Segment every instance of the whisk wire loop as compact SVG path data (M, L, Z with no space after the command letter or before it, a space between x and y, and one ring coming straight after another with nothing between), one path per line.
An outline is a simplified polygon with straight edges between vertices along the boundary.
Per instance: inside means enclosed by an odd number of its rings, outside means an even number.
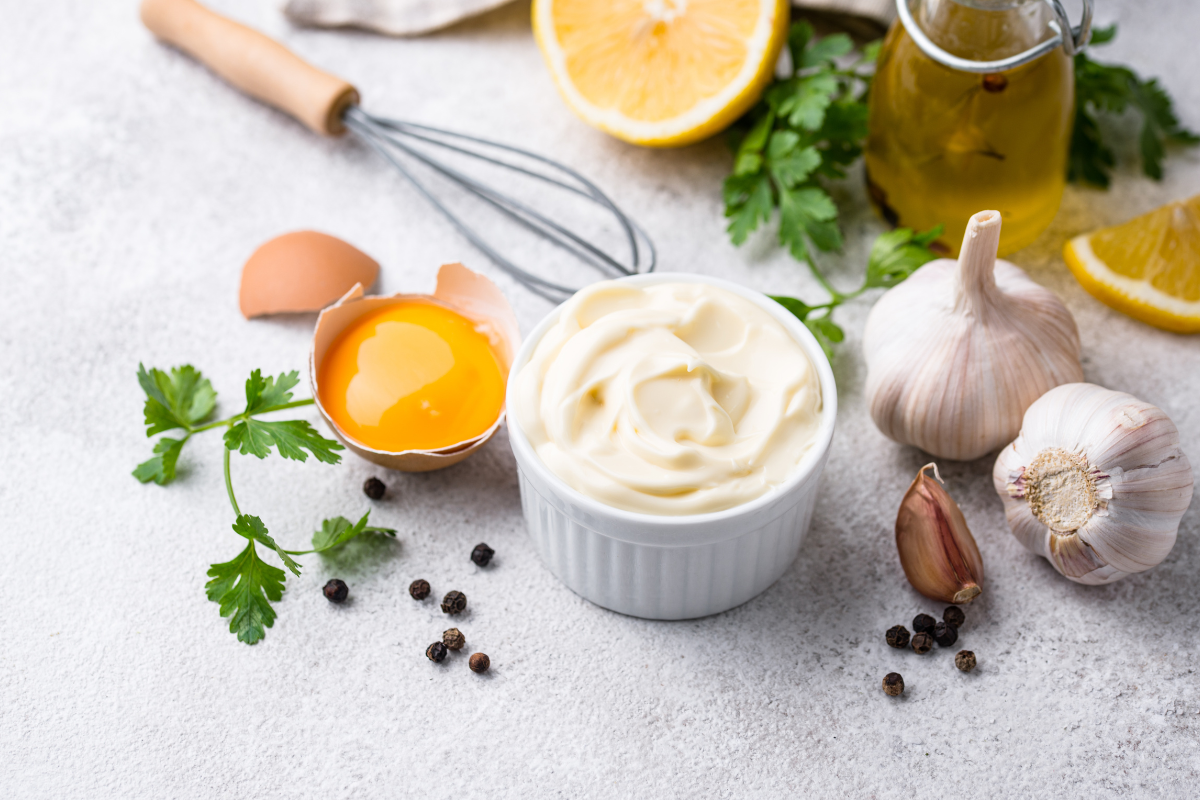
M629 275L635 273L583 238L563 227L521 202L463 174L440 161L408 146L398 138L387 136L388 140L396 147L467 189L507 216L600 269L609 268L618 275Z
M342 118L345 125L388 161L461 234L500 268L532 292L552 302L564 300L577 290L531 273L503 255L440 198L402 162L396 151L423 164L546 241L570 253L582 262L606 274L627 275L653 271L656 263L656 251L647 234L623 212L594 184L575 171L553 160L520 148L463 134L405 121L376 117L353 105ZM406 138L513 171L572 193L602 208L617 222L629 249L628 266L587 239L511 196L469 176L411 145ZM557 175L549 175L512 160L507 160L458 143L493 149L550 167ZM640 270L644 248L646 266Z

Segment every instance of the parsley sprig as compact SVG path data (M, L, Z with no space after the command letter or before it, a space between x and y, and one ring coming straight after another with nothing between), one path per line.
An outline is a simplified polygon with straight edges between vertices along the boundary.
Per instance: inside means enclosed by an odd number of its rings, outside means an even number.
M779 241L798 260L810 262L811 245L822 251L840 250L843 239L836 221L838 209L819 181L823 178L845 178L845 168L859 158L867 131L867 106L865 101L877 45L868 46L850 68L838 69L834 60L850 53L854 45L846 33L817 38L808 22L793 23L787 43L794 71L791 76L773 83L756 106L732 129L731 140L736 150L733 173L724 184L725 216L731 220L726 228L734 244L742 244L750 233L771 218L777 206L780 213Z
M850 292L840 292L814 267L814 273L830 297L825 303L810 305L794 297L770 295L802 321L814 334L831 362L833 357L833 345L844 341L844 331L832 319L833 309L873 288L891 288L909 277L917 268L939 256L928 247L943 231L940 225L926 232L918 233L906 228L900 228L880 235L873 243L864 280L858 288Z
M1116 158L1111 146L1105 143L1096 113L1121 114L1131 107L1140 114L1142 123L1138 140L1143 173L1155 181L1163 177L1162 165L1166 155L1166 146L1170 144L1191 146L1200 143L1200 136L1182 126L1174 111L1172 100L1156 79L1144 80L1127 67L1095 62L1085 52L1075 55L1076 111L1068 168L1070 181L1108 187ZM1106 44L1116 38L1116 24L1093 30L1089 46Z
M787 296L772 296L806 324L831 359L834 345L844 340L844 332L832 317L833 309L873 288L890 288L908 277L916 268L938 256L927 247L941 234L941 226L923 234L902 228L880 236L872 247L865 278L859 288L845 293L835 288L817 265L813 251L840 251L844 241L837 223L838 210L821 180L845 178L845 170L860 157L867 132L867 99L878 42L865 47L850 66L840 69L835 61L853 52L853 42L845 33L816 38L810 24L801 20L791 26L788 42L793 74L770 85L760 102L734 127L731 140L735 148L734 171L724 184L725 215L730 219L727 230L734 244L740 244L779 208L779 240L797 260L805 262L830 299L817 305Z
M342 444L323 437L305 420L267 421L258 416L313 404L313 399L293 400L291 390L300 382L297 371L264 378L259 369L252 372L245 386L246 405L244 411L225 419L206 422L216 407L217 393L199 371L187 364L170 370L146 369L139 363L138 379L146 395L144 415L148 438L170 430L183 430L183 438L161 437L153 447L153 457L137 467L132 474L143 483L170 484L176 477L176 465L185 444L197 433L224 427L223 465L226 490L235 516L232 530L246 540L246 546L233 560L211 565L205 590L209 599L219 604L221 617L230 617L230 630L242 641L252 645L262 639L277 617L271 603L281 600L286 578L285 571L264 561L255 543L275 553L287 570L299 577L302 566L291 557L329 551L366 532L395 537L394 529L367 526L369 512L353 523L341 516L323 520L321 529L313 534L313 550L286 551L275 540L259 517L242 513L232 486L231 452L265 458L274 450L284 458L305 462L310 454L322 463L339 464Z

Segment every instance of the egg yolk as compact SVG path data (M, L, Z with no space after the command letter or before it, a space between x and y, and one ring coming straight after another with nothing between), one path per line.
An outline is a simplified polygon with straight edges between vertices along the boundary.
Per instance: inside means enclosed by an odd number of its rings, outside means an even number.
M343 331L330 347L318 369L319 396L324 409L347 435L370 448L392 452L446 447L480 435L495 423L504 401L505 382L503 370L486 337L475 329L474 323L452 311L430 303L404 302L367 314Z

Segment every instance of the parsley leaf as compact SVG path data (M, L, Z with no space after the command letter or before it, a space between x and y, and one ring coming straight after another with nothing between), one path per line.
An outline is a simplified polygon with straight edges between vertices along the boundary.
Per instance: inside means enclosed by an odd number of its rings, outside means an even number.
M1160 180L1168 143L1189 146L1200 143L1200 136L1182 126L1174 112L1172 100L1156 79L1143 80L1128 67L1094 62L1085 51L1075 56L1076 96L1075 120L1068 163L1068 180L1108 187L1116 160L1114 151L1104 140L1096 113L1120 114L1132 107L1140 114L1143 123L1138 137L1143 173L1154 180ZM1116 24L1092 31L1091 46L1104 44L1116 37Z
M1200 136L1182 126L1174 112L1171 98L1155 79L1137 82L1133 87L1132 102L1140 111L1143 117L1143 125L1139 139L1144 173L1155 180L1162 180L1162 162L1166 155L1165 144L1195 145L1200 142Z
M815 308L796 298L785 296L768 295L774 300L782 305L801 321L805 321L807 316Z
M206 592L209 599L220 604L221 617L231 617L229 627L239 640L248 644L255 644L265 636L265 629L273 626L277 614L269 603L281 600L286 576L283 571L260 560L252 539L237 557L230 561L211 565L207 573L212 578L206 585Z
M340 516L323 520L321 529L313 534L313 550L293 554L316 553L322 553L341 545L363 533L375 533L382 534L395 538L396 529L371 526L367 526L369 511L357 522L352 525L348 519Z
M837 33L812 41L810 46L805 48L800 60L801 68L821 66L851 52L853 45L851 38L845 33Z
M174 480L179 457L195 426L204 421L214 410L216 403L216 393L209 380L191 365L177 366L167 372L154 368L148 370L139 362L138 380L146 396L143 412L148 437L170 430L182 429L188 432L182 439L164 437L154 444L154 456L133 470L133 476L142 483L154 482L163 486Z
M844 331L831 319L830 312L821 317L805 319L805 324L815 336L829 360L833 360L833 345L842 342L844 338Z
M837 215L837 210L832 200L824 190L816 186L807 186L797 189L781 189L780 194L780 222L779 235L780 243L788 247L792 255L798 260L808 260L807 240L811 240L821 250L832 250L841 246L841 235L836 225L830 223Z
M282 457L303 462L307 460L309 450L320 462L334 464L341 462L336 452L344 449L340 443L323 437L306 421L296 420L269 422L256 419L250 415L266 412L288 404L292 397L291 391L299 382L298 372L294 371L274 377L262 377L261 370L255 369L247 380L245 388L247 403L245 411L223 436L227 448L245 455L253 455L261 459L269 456L271 447L275 446Z
M773 112L762 117L742 139L737 149L734 171L734 176L750 175L758 172L762 165L762 151L766 143L775 119Z
M822 316L805 318L804 323L817 340L828 360L832 363L834 356L833 345L844 340L844 331L831 319L831 309Z
M772 295L771 298L780 304L805 324L812 333L830 361L834 358L832 345L844 340L844 333L841 328L834 323L830 317L831 309L837 303L832 303L819 306L811 306L794 297ZM825 314L818 317L809 316L814 312L825 309Z
M304 462L308 456L307 449L320 462L332 464L339 463L341 457L335 452L344 449L340 443L323 437L306 421L298 420L271 422L250 418L235 423L224 435L225 446L230 450L239 452L244 455L254 455L261 459L269 456L272 445L276 446L281 457Z
M907 228L900 228L880 235L873 244L869 255L864 288L890 288L902 282L921 266L940 257L928 247L943 232L943 226L939 225L929 231L918 234Z
M296 576L300 576L300 567L290 556L287 551L283 550L269 534L266 527L259 517L243 514L238 516L232 528L238 534L252 541L260 542L275 551L290 571Z
M810 131L818 130L824 122L826 110L831 104L839 89L838 79L831 70L826 69L813 74L793 79L775 87L768 96L768 100L781 118L785 118L792 127Z
M726 179L724 192L726 200L725 216L731 218L727 229L734 244L740 244L745 241L749 233L757 228L759 224L769 220L774 208L774 199L769 179L764 175L755 174L744 176L733 175Z
M162 437L156 443L153 450L155 456L139 465L133 472L133 476L143 483L152 481L159 485L165 485L175 479L177 461L187 438L181 439L174 439L167 437Z
M147 438L168 430L179 428L190 430L192 426L203 421L215 408L216 394L209 380L202 377L201 373L189 364L172 368L169 374L153 367L148 371L139 363L138 379L147 397L144 407L144 416L147 429Z
M795 149L778 156L771 155L770 174L778 184L789 189L793 188L808 178L816 168L820 166L822 161L822 156L815 147L809 146L802 149Z
M263 378L260 370L256 368L246 382L245 391L247 402L245 414L250 415L272 407L288 403L292 397L290 390L299 383L298 371L282 373L278 376Z
M827 178L842 179L846 177L843 167L853 164L862 154L864 142L867 136L869 111L865 101L851 100L842 100L832 103L827 109L824 121L816 136L822 161L818 169L819 173Z

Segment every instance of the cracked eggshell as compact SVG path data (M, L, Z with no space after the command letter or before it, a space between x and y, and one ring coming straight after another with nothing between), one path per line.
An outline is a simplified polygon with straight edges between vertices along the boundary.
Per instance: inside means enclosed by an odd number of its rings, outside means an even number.
M318 388L318 367L335 340L350 324L365 314L396 303L418 301L443 306L476 323L476 330L486 336L503 369L505 381L520 343L519 327L514 312L499 288L486 277L457 263L443 265L439 270L436 289L432 295L400 294L387 297L364 297L363 286L357 284L333 305L321 312L316 324L309 366L310 385L318 410L337 438L349 449L363 458L385 468L408 472L423 472L450 466L463 460L480 448L498 431L505 418L505 407L501 406L496 420L483 434L459 443L434 450L382 451L358 442L341 429L322 405Z
M379 266L371 257L341 239L314 231L296 231L279 236L264 243L250 256L243 268L239 293L239 308L247 319L270 314L318 311L346 294L358 283L369 290L377 278Z

